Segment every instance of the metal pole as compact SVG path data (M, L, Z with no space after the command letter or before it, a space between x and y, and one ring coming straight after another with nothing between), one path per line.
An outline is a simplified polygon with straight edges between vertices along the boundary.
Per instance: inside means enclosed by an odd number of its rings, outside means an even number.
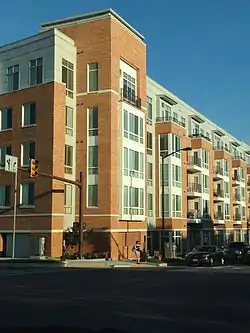
M133 179L132 176L133 178L133 173L131 170L130 175L130 220L131 222L133 217L132 208L132 188L133 182L132 184Z
M161 169L162 187L162 199L161 203L162 209L162 222L161 239L161 253L163 260L164 258L164 253L165 255L164 246L164 237L165 227L164 218L165 220L164 213L165 206L164 203L164 157L162 154L161 158L162 162Z
M80 176L79 181L80 184L78 185L79 189L79 257L81 260L82 256L82 252L83 236L83 234L82 212L82 208L83 186L83 181L82 172L80 172Z
M13 220L13 232L12 249L12 257L14 260L15 256L15 247L16 225L17 201L17 181L18 179L17 174L18 176L17 170L14 175L14 203Z

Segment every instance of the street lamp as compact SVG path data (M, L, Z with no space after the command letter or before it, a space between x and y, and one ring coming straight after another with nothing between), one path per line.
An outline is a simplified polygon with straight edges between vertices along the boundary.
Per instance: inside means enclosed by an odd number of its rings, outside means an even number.
M165 208L164 195L164 176L165 178L164 171L164 159L177 153L181 151L190 151L193 149L190 147L183 147L185 148L181 148L170 153L162 153L160 154L161 158L161 171L162 189L162 198L161 202L162 210L162 221L161 240L161 251L162 259L163 261L165 256L164 243L165 223L165 219L164 212Z

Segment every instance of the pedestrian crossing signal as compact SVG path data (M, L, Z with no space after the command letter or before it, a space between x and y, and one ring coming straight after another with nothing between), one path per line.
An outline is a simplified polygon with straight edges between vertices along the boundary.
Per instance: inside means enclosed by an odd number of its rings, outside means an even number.
M30 159L30 161L29 174L30 178L36 178L38 175L38 160L34 159Z

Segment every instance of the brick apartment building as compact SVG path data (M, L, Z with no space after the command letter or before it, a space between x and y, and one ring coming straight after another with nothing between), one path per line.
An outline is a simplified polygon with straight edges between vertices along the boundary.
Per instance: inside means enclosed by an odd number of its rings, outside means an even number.
M79 172L83 172L84 187L83 196L83 220L90 231L84 234L84 250L97 252L110 251L114 258L131 256L132 245L139 239L151 251L159 249L161 240L161 195L162 187L160 154L177 150L182 147L192 147L192 151L177 153L164 160L164 195L165 241L176 244L179 253L197 244L212 243L223 244L231 240L248 240L248 172L247 165L250 161L250 147L224 131L151 79L146 76L146 46L144 37L112 10L98 12L43 24L41 33L0 48L0 166L4 169L5 153L18 157L20 167L27 168L31 157L39 160L39 171L73 180L79 179ZM42 177L31 179L28 172L20 171L18 175L16 241L16 256L29 256L38 254L39 238L45 237L45 251L48 256L58 257L62 254L63 231L72 227L73 222L79 219L78 190L72 185ZM0 170L0 250L4 256L11 256L13 224L14 184L13 174Z

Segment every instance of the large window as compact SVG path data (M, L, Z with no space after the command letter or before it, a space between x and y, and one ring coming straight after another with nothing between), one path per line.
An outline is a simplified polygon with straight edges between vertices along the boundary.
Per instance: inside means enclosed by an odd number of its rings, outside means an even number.
M164 161L163 166L161 163L160 168L161 166L160 173L160 183L162 187L162 175L164 178L164 186L169 186L169 173L170 167L169 169L169 164ZM163 168L163 175L162 172L162 166Z
M65 145L65 173L68 174L72 174L73 172L73 146L67 145Z
M136 178L140 177L142 180L144 177L144 154L137 151L131 150L125 147L124 148L124 174L127 176L135 177Z
M1 170L3 168L5 168L5 158L6 154L9 155L11 155L11 146L3 146L1 147L0 148L0 166Z
M228 198L230 197L229 190L229 183L228 182L224 182L224 189L225 197Z
M124 186L123 200L124 210L124 214L126 215L130 215L132 220L133 219L132 215L143 215L144 213L144 189L141 188Z
M65 59L62 59L62 82L65 83L66 87L66 95L71 98L73 98L74 84L74 64L70 62Z
M147 132L147 154L152 155L152 145L153 147L152 138L152 134L151 132Z
M73 186L70 184L65 184L64 187L64 213L67 214L72 214L73 196Z
M203 149L202 150L202 167L208 169L209 169L209 152L207 150Z
M3 208L10 207L11 205L10 201L11 193L11 186L9 185L0 185L0 209Z
M30 160L30 159L35 158L35 142L24 142L21 146L21 164L24 168L25 167L29 166Z
M172 212L174 217L181 217L181 197L182 196L173 194L172 197Z
M208 176L203 174L202 176L203 180L203 193L209 193L209 187L210 189L209 182L209 178Z
M124 137L128 138L136 142L144 143L143 142L144 126L143 122L143 118L137 116L133 114L128 112L129 111L124 110L123 117L123 121Z
M96 107L92 107L94 108L89 108L88 112L89 114L89 136L97 136L98 134L98 108Z
M172 152L177 151L181 149L181 137L180 137L176 135L172 134ZM178 152L173 155L177 158L181 158L181 152Z
M88 91L90 92L97 91L99 90L98 77L98 64L97 62L93 62L88 64Z
M66 106L66 112L65 127L65 131L66 135L73 136L74 119L74 115L73 108L68 106Z
M152 98L148 96L147 95L146 103L147 113L148 122L151 126L152 124Z
M153 184L153 166L151 162L148 162L147 165L147 182L149 186L152 186Z
M32 182L25 182L21 184L20 193L20 203L21 207L27 207L34 206L35 202L35 184Z
M126 73L124 71L123 73L123 97L129 101L130 101L133 103L137 102L136 101L136 93L135 78L134 78Z
M170 198L169 194L166 194L165 192L164 197L164 217L170 217ZM162 193L160 196L160 207L161 217L162 215Z
M15 65L7 68L7 73L8 91L14 91L19 89L19 65Z
M148 193L148 199L147 203L148 213L148 217L152 217L153 215L153 195L152 193Z
M160 152L165 154L166 153L170 152L169 151L169 134L161 134L160 137Z
M0 110L0 130L3 131L12 129L12 109L10 108L4 108Z
M43 58L41 57L30 61L30 85L34 85L41 84L43 81Z
M22 109L22 127L35 125L36 123L36 103L32 102L28 102L28 103L23 104Z
M88 185L88 207L98 207L98 185L96 184L92 185Z
M172 185L176 187L181 188L182 179L181 178L182 174L181 173L181 167L176 165L172 165ZM166 163L165 165L167 165Z
M88 149L88 174L97 174L98 172L98 146L89 146Z

